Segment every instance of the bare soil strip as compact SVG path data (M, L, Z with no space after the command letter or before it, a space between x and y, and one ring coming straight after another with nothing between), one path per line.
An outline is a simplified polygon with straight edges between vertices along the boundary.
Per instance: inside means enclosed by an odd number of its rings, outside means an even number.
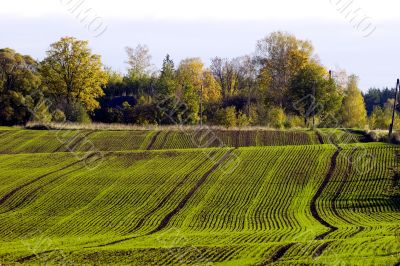
M154 144L156 141L158 136L160 135L161 131L159 131L155 133L151 140L151 141L148 146L146 150L151 150L154 145Z
M36 257L39 258L41 257L39 256L46 254L54 252L56 250L49 250L47 251L46 251L38 253L33 254L23 257L20 258L15 262L19 263L23 263L32 259Z
M353 156L357 149L354 149L351 154L349 158L349 164L347 169L344 175L340 185L336 192L335 193L331 201L331 208L333 213L338 217L350 224L352 223L346 219L339 214L337 210L335 202L336 202L343 190L351 173L353 165Z
M356 149L354 149L351 154L349 158L349 164L339 187L335 193L331 201L331 207L332 211L336 216L350 224L352 223L340 215L337 211L335 203L342 192L344 188L351 173L353 162L353 158L354 154L356 151ZM326 242L318 247L313 255L313 258L319 257L330 244L332 242ZM330 227L330 231L326 233L320 235L316 237L322 239L328 235L329 234L337 230L339 228L334 227ZM335 228L337 229L332 229Z
M171 131L168 131L164 136L163 142L162 143L159 148L160 149L164 149L166 144L168 140L168 138L171 133Z
M322 136L320 132L316 131L317 138L320 143L320 144L324 144L324 142Z
M315 238L315 240L321 240L331 233L337 230L338 228L330 224L322 218L319 214L316 206L316 202L328 184L333 174L336 167L337 159L338 156L342 148L338 147L337 150L332 157L330 167L328 172L316 193L313 197L311 201L310 206L311 212L313 217L319 222L330 229L329 231L320 235Z
M349 238L351 238L365 230L365 227L364 226L360 226L357 231L353 233L350 235L349 234Z
M279 247L272 257L270 258L266 261L260 263L259 265L262 266L266 265L271 264L278 261L279 259L283 257L286 252L293 246L297 243L292 243Z
M317 257L321 256L324 251L333 241L329 241L331 242L326 242L319 246L315 251L312 256L313 258L317 258Z

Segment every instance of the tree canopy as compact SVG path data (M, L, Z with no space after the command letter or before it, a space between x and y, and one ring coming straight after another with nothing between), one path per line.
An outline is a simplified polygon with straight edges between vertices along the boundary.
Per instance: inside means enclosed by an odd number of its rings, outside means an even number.
M341 110L343 123L344 127L355 128L363 128L367 123L367 113L365 107L365 102L360 90L358 88L358 77L353 75L349 79L348 87L347 88Z
M210 124L236 126L258 125L277 127L309 127L312 116L316 127L364 127L368 122L373 127L386 127L388 108L383 105L394 96L394 89L383 90L371 89L364 95L359 91L356 76L348 77L345 70L336 70L333 75L319 60L310 41L300 39L289 33L278 31L270 34L257 42L254 53L233 58L213 57L209 67L198 57L184 58L176 65L169 54L166 55L159 70L155 69L149 49L146 45L127 46L125 63L129 66L124 74L103 65L99 55L93 54L87 41L64 37L52 44L41 62L37 62L28 56L21 55L8 48L0 50L0 123L5 124L24 123L29 120L52 121L60 121L64 120L83 122L92 120L105 123L168 124L174 123L197 124L201 117L203 122ZM35 107L41 99L51 100L39 108ZM34 116L29 109L35 108ZM368 120L365 105L370 116Z
M108 76L103 67L100 56L93 54L91 50L88 46L88 42L79 40L72 37L65 37L51 45L46 57L41 64L41 71L44 85L48 94L53 95L54 100L61 99L65 99L67 105L78 104L82 104L87 111L92 111L99 107L98 98L104 95L103 89L107 82Z
M41 77L38 71L38 63L29 56L20 54L9 48L0 49L0 123L7 124L15 124L24 123L30 119L34 114L35 103L42 95L40 86L41 82Z

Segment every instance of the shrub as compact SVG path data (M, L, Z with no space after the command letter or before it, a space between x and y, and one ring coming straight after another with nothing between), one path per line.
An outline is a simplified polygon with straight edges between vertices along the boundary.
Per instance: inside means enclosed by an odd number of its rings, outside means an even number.
M296 116L292 115L291 116L287 116L286 120L284 124L285 128L295 128L304 127L304 120L300 116Z
M215 121L218 125L222 125L226 127L227 128L231 127L235 127L237 124L236 110L235 107L231 106L223 109L220 109L216 112L215 117Z
M273 107L268 110L268 121L270 126L280 129L283 128L284 124L286 120L286 116L283 109L279 107Z
M65 112L66 120L71 122L75 122L84 124L91 123L91 120L86 110L83 106L83 105L79 103L68 105Z
M371 115L369 118L369 126L373 129L386 129L388 128L390 123L391 123L391 115L384 111L381 107L377 106L375 106Z
M250 117L249 117L245 114L241 112L240 111L237 117L237 125L240 127L245 127L250 125L251 124L251 120Z
M60 123L65 122L66 118L65 114L61 110L57 109L53 112L52 118L52 122L55 122Z
M39 102L34 108L31 112L32 114L32 118L31 120L35 122L47 123L51 122L52 118L52 116L44 100L40 100Z
M259 119L258 110L257 106L253 104L251 104L249 108L249 118L250 124L255 125L259 123Z

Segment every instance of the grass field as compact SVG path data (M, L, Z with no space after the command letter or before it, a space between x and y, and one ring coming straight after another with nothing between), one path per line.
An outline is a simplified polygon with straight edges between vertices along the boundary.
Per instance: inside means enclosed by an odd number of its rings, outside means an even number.
M6 130L0 130L0 264L75 264L194 265L303 265L307 264L348 265L395 265L400 263L400 199L389 195L397 146L380 143L358 143L359 135L325 130L317 132L309 131L221 131L213 132L219 137L208 145L206 136L196 144L192 139L199 140L198 133L173 131L62 131L64 138L59 137L60 131ZM101 152L101 156L88 159L90 146Z

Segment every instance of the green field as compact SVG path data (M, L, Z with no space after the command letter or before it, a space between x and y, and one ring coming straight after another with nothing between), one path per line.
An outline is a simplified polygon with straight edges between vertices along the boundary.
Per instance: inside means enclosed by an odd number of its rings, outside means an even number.
M194 132L168 131L54 131L8 130L4 127L0 135L0 264L86 264L90 265L121 264L148 265L306 265L395 265L400 263L400 199L389 195L397 146L381 143L358 143L359 135L337 131L216 131L213 138ZM95 155L86 152L94 148Z

